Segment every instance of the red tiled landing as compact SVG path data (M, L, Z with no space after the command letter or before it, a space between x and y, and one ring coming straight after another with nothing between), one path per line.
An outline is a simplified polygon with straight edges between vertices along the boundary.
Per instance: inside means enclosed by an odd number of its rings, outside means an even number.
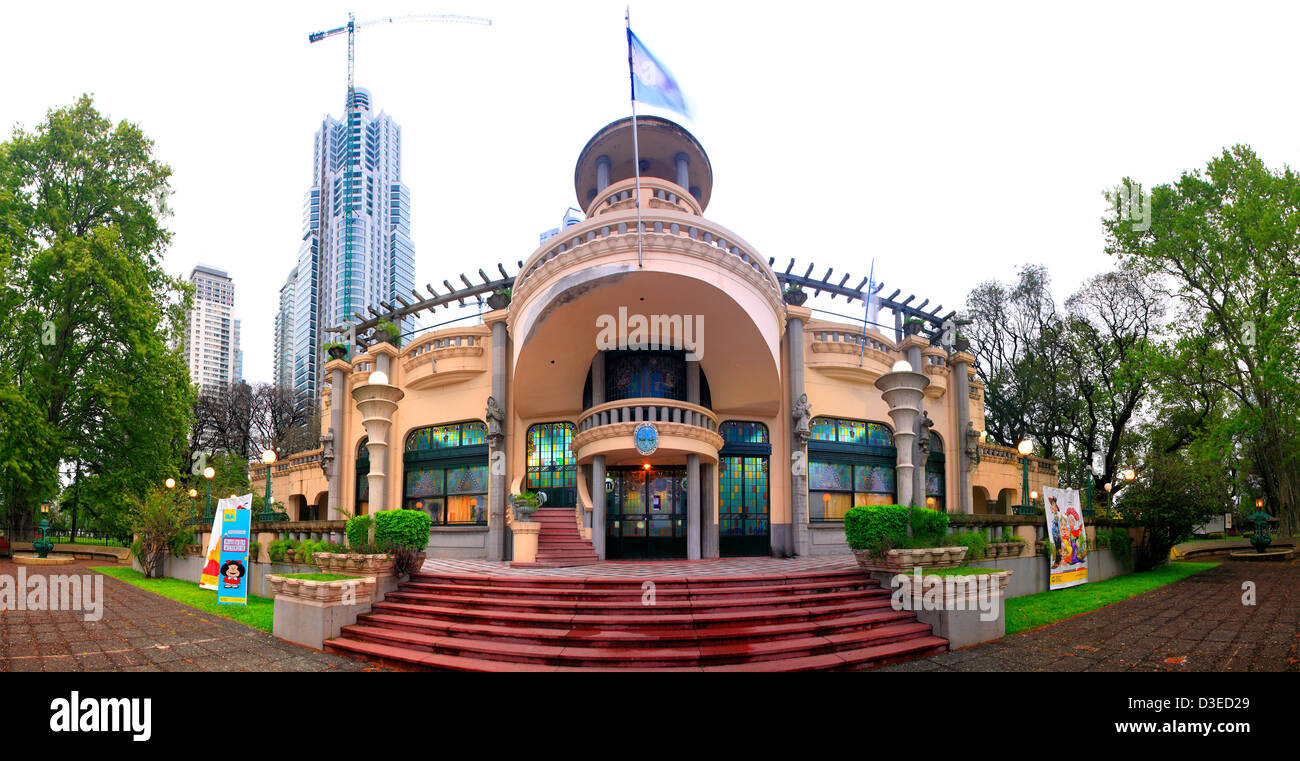
M419 573L324 646L327 651L413 670L511 671L516 670L766 670L856 669L944 651L948 645L910 612L893 611L887 590L855 568L813 569L790 573L702 576L665 576L655 580L654 605L643 604L643 579L612 576L575 577Z

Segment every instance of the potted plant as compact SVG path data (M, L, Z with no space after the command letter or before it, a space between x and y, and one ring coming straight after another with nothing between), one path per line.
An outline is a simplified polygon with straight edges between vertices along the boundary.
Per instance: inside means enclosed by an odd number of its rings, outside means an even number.
M546 497L545 493L529 491L525 490L519 494L510 496L516 519L523 522L529 521L533 513L545 503Z
M348 348L345 344L335 342L327 344L322 349L333 359L346 359Z
M844 516L846 540L863 570L897 574L910 572L912 568L940 568L961 565L970 549L969 544L959 542L972 539L972 535L948 535L948 516L944 513L923 508L914 510L900 504L852 507Z
M970 346L969 340L961 333L957 331L955 338L954 349L958 352L965 352L969 350Z
M784 301L788 304L795 306L800 306L807 300L807 294L798 283L789 283L783 293Z
M507 287L498 290L488 297L487 300L489 307L495 310L503 309L510 304L512 295L512 289Z
M913 317L909 317L904 323L904 332L908 335L916 335L920 333L924 326L924 321L919 318Z
M399 327L392 320L381 320L375 325L373 337L378 342L387 342L396 347L400 347L401 336Z

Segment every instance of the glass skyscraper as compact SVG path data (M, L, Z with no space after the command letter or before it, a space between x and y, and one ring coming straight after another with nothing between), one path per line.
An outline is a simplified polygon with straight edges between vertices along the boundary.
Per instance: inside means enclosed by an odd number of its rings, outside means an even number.
M409 299L414 286L414 256L410 233L410 192L401 181L401 129L386 113L373 113L369 91L359 87L345 109L344 122L327 115L314 138L312 185L305 196L303 234L297 265L282 290L281 313L277 320L277 383L286 375L295 392L318 398L323 380L323 344L343 340L340 334L326 334L324 329L355 321L354 311L369 316L368 307L401 295ZM407 319L401 326L404 333L414 329L414 321Z

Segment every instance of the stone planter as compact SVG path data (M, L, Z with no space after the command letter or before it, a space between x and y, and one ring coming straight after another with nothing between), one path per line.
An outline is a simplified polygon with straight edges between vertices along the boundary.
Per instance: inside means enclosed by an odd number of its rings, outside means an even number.
M911 572L913 568L945 568L958 566L963 562L968 551L968 547L962 546L947 547L891 550L882 558L871 554L869 550L853 550L859 566L868 571L894 574Z
M268 573L266 579L273 597L282 596L296 600L325 604L334 603L343 603L345 595L351 590L350 598L346 604L357 604L371 602L376 584L376 577L369 576L353 579L329 581L318 581L292 578Z
M348 351L347 347L333 347L327 350L328 355L333 359L337 360L346 358Z
M541 524L536 522L521 522L517 520L510 525L513 538L513 563L532 563L536 561Z
M801 306L807 299L807 293L801 290L788 290L783 293L783 298L786 303L795 306Z
M489 307L494 310L502 309L508 306L511 301L511 294L500 292L496 292L489 296L486 300Z
M924 322L920 320L909 320L904 322L903 326L905 334L910 335L916 335L920 333L924 325Z
M363 575L394 575L395 559L390 555L384 554L325 553L319 552L312 556L318 568L324 573L339 573ZM419 563L424 563L425 554L420 552Z

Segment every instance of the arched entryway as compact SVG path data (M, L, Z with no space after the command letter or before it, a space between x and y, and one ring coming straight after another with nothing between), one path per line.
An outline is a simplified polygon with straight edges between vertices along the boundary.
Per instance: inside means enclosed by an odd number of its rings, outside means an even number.
M985 487L976 485L972 487L972 512L975 514L989 514L989 496L988 491Z
M1003 515L1008 515L1013 514L1015 505L1019 504L1018 499L1018 490L1010 488L1005 488L1000 491L997 503L997 513Z

